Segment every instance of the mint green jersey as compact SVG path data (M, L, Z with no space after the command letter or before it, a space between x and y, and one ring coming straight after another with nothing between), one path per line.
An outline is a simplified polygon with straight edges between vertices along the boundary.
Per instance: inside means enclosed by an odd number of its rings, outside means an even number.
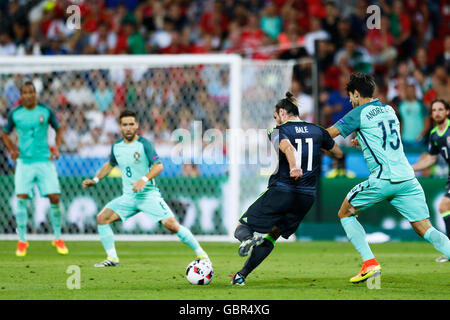
M18 135L18 148L20 153L19 158L20 159L27 163L49 161L50 155L51 155L48 143L48 128L50 124L56 131L60 127L59 122L54 112L49 108L44 105L39 103L36 107L30 110L20 105L9 114L7 124L3 127L3 131L10 134L15 127Z
M130 143L126 143L123 138L117 141L112 145L111 153L109 161L111 165L116 166L120 169L121 173L123 189L123 194L133 194L133 183L140 179L149 172L150 168L155 164L161 162L151 142L142 137L137 137L139 138ZM151 179L140 193L145 193L149 191L158 190L155 180Z
M348 113L334 125L343 137L347 137L350 133L355 132L365 160L371 175L379 179L385 179L394 182L399 182L409 180L415 178L415 174L404 153L400 133L400 124L394 110L391 106L383 104L376 98L368 103L357 107Z

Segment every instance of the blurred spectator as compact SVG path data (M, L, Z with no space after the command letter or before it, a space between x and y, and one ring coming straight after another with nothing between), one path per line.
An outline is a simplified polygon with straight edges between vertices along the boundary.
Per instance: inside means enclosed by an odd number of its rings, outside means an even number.
M406 86L405 100L401 101L398 107L401 123L401 137L403 142L406 146L411 145L416 145L423 139L429 128L427 128L427 121L428 112L425 106L416 97L415 86L411 84Z
M326 16L322 19L322 21L323 29L329 34L331 39L335 39L339 36L338 33L338 27L340 19L340 15L337 7L334 1L327 1L325 5Z
M64 55L69 53L67 49L67 48L64 47L63 42L63 38L58 37L54 37L49 41L49 45L47 48L43 48L43 54L46 55Z
M101 21L103 22L99 22L97 30L90 35L89 40L89 45L86 47L85 52L87 54L113 54L117 44L117 34L113 31L109 31L109 26L107 22Z
M94 98L97 104L97 107L100 111L105 112L109 110L114 98L113 92L107 84L105 79L101 78L98 83L97 89L95 90L94 94Z
M437 57L435 64L443 67L446 68L447 74L450 74L450 34L445 36L444 45L444 52Z
M374 72L373 67L372 58L368 51L364 47L360 46L356 43L354 39L349 38L345 40L344 47L336 53L335 58L335 64L343 63L348 65L350 67L356 72L361 72L370 74Z
M305 46L306 50L309 55L313 56L315 52L315 41L318 40L328 40L330 37L328 33L322 28L322 22L320 18L315 16L314 16L310 18L310 27L309 31L305 35Z
M341 75L339 78L339 89L330 92L327 99L326 104L323 108L322 112L327 116L329 120L329 124L334 124L346 114L353 108L348 97L348 94L346 90L346 85L349 79L348 75Z
M259 26L259 18L257 14L251 13L248 16L248 21L247 25L243 29L241 35L240 43L245 53L246 52L254 52L257 48L261 46L263 39L263 32Z
M382 67L388 70L394 67L395 59L397 56L397 52L394 46L395 40L393 36L389 30L389 19L387 16L383 15L380 22L380 29L369 29L364 39L364 45L368 52L371 56L373 60L374 65L379 68Z
M10 36L7 31L1 31L0 29L0 56L8 56L15 55L17 50L16 46L12 40L11 40Z
M355 41L359 42L363 40L367 31L366 23L367 7L369 6L368 1L364 0L356 0L356 6L352 8L352 12L349 17L350 26L351 30L351 36Z
M304 47L304 36L300 35L299 29L296 23L290 23L287 27L286 31L279 34L278 38L278 42L280 46L281 53L280 55L280 59L287 59L285 60L293 59L297 59L308 55Z
M110 141L106 135L102 133L102 127L92 127L90 131L84 134L81 138L78 145L79 155L82 157L105 158L109 156L111 149Z
M398 105L398 102L395 102L395 100L403 94L403 97L399 98L404 101L404 97L406 88L406 84L413 84L416 89L416 96L420 101L423 97L421 88L419 84L414 77L411 72L415 66L407 60L403 60L399 61L396 70L396 74L389 78L387 85L388 85L387 97L389 101L393 101Z
M300 119L304 120L308 122L314 123L314 102L312 97L304 92L302 83L298 80L293 80L292 85L291 92L293 93L297 100L299 108Z
M94 103L95 101L92 91L88 88L80 75L77 75L74 80L73 84L66 94L66 98L71 105L76 108L85 108Z
M276 40L281 32L282 30L282 22L281 18L277 14L277 6L273 3L268 3L264 9L262 13L261 24L261 29L273 39Z
M420 71L425 75L429 75L431 73L432 69L430 65L428 64L428 60L427 51L425 47L419 47L417 50L414 58L415 68Z

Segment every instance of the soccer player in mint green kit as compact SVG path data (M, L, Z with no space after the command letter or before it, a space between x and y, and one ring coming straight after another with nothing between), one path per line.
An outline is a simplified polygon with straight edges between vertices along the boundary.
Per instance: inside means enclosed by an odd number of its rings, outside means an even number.
M25 256L29 245L26 239L26 233L28 217L28 203L33 194L33 185L37 185L40 195L50 199L50 221L53 229L54 237L52 244L56 249L58 253L64 255L68 254L68 250L61 236L60 187L55 165L52 160L59 159L59 151L62 139L62 132L57 118L52 110L37 101L36 90L32 82L25 82L21 88L21 104L10 113L6 124L3 129L3 141L13 161L17 160L15 174L15 192L17 196L17 205L14 213L19 237L16 253L17 256ZM51 152L49 148L47 131L50 124L56 131L55 146ZM15 127L18 137L18 147L10 140L9 135Z
M202 248L189 229L179 224L171 210L162 197L154 179L164 168L151 142L137 135L138 123L134 112L125 109L119 117L119 125L123 138L113 144L109 161L105 163L96 176L92 179L87 179L82 182L83 188L87 188L96 185L98 181L107 176L116 165L120 168L123 187L123 195L109 202L97 216L98 228L100 238L107 255L107 259L101 263L95 264L95 267L106 267L119 266L119 259L115 248L114 237L110 224L119 219L124 221L141 211L146 214L155 222L159 222L170 231L178 236L180 240L191 248L199 259L210 261L208 256Z
M354 109L348 113L327 130L333 138L339 135L346 137L352 132L356 132L356 139L354 145L360 145L370 173L369 179L355 186L346 196L338 213L341 223L350 241L362 257L363 263L360 273L350 279L352 283L362 282L380 273L381 269L365 238L365 231L362 226L357 220L355 215L375 204L384 200L388 200L411 224L416 233L432 244L435 248L446 256L450 258L450 240L442 233L434 228L429 221L429 212L423 190L416 178L413 169L406 158L400 137L400 124L392 107L382 103L377 99L372 98L375 87L375 83L372 76L361 73L353 73L347 85L347 91Z

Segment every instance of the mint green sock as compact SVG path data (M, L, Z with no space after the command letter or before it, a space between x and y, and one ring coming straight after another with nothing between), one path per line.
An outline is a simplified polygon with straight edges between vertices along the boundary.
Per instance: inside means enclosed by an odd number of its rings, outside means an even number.
M61 238L61 214L60 205L58 204L50 204L50 220L52 227L55 241L56 240L60 238Z
M19 240L22 241L26 241L27 222L28 220L28 210L27 210L29 199L27 199L17 198L17 204L15 212L15 216L17 228L17 231L19 235Z
M448 237L433 227L432 227L428 229L424 235L424 239L431 243L436 249L442 253L448 258L450 259L450 241Z
M196 255L200 255L205 253L205 251L203 250L198 242L193 235L191 231L187 228L181 225L179 230L176 234L183 243L187 245L193 250L195 251Z
M114 235L112 230L109 224L106 224L102 225L98 225L98 232L103 246L106 252L108 257L117 258L118 258L115 248Z
M369 260L375 258L365 238L366 234L362 226L354 216L343 218L340 221L347 235L347 237L359 253L364 261Z

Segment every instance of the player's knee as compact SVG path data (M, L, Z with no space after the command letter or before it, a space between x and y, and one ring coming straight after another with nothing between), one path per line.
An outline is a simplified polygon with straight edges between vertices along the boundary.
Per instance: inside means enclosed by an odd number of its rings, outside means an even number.
M58 204L60 200L60 195L58 194L50 194L48 197L51 204Z
M173 233L177 233L179 230L179 226L180 228L178 221L173 218L169 218L171 219L166 219L162 221L161 222L165 228L169 230L169 231Z
M109 223L105 217L100 213L101 214L98 214L96 218L97 222L98 225L102 225L107 224Z

